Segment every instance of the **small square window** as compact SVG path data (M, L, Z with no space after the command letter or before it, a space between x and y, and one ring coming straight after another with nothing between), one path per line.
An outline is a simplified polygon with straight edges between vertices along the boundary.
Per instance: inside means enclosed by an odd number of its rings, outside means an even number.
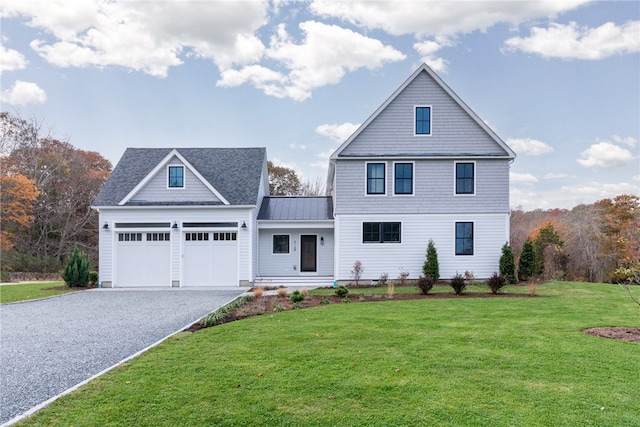
M184 166L169 166L168 171L168 188L184 188Z
M273 235L273 254L289 254L289 235Z
M431 135L431 107L425 106L420 107L415 107L415 135Z

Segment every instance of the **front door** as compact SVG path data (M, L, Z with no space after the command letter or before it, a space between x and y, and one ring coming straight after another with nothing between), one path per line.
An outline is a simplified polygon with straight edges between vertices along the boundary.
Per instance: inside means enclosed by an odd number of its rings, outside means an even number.
M317 235L301 235L301 265L300 272L317 272Z

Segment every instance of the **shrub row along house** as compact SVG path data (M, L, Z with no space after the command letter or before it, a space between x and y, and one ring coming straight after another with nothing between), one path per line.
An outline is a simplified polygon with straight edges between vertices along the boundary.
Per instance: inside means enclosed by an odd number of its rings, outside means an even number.
M429 239L433 239L438 250L441 278L468 271L483 279L497 270L502 245L509 240L509 166L515 154L427 65L420 66L330 157L326 197L269 197L266 148L128 148L93 204L100 216L100 280L105 287L154 286L247 286L257 283L349 281L355 260L363 262L362 280L375 280L384 272L395 278L401 269L415 279L420 275Z

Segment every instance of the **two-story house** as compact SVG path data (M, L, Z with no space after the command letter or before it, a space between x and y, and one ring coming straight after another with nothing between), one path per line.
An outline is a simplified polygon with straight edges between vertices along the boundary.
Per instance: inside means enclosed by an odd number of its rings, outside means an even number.
M429 239L433 239L438 250L441 278L468 271L485 278L497 270L501 247L509 238L509 165L516 155L429 67L423 65L349 138L335 152L330 158L327 197L269 197L265 148L219 148L127 149L93 204L100 215L100 279L104 286L229 286L308 281L349 282L354 262L359 259L364 267L363 279L375 280L384 272L394 279L403 269L414 279L420 276Z

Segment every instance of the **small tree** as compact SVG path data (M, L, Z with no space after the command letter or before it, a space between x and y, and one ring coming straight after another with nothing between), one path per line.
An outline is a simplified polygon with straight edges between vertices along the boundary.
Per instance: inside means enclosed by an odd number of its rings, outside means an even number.
M85 253L78 249L76 244L72 253L68 259L67 264L62 274L63 279L68 287L86 287L89 282L89 277L90 273L89 268L89 260Z
M358 286L360 279L361 279L364 268L361 261L360 260L356 260L354 264L352 269L351 274L354 279L356 287L357 286Z
M508 243L505 243L502 248L502 253L499 262L499 268L500 276L502 276L511 284L517 283L516 272L515 267L514 254L512 249Z
M435 245L432 239L430 239L428 245L426 259L423 265L423 271L424 275L431 278L435 282L437 282L439 278L439 268L437 252Z
M532 241L528 238L525 242L521 253L518 268L518 275L521 280L527 280L535 275L537 270L537 266L536 255L534 247Z

